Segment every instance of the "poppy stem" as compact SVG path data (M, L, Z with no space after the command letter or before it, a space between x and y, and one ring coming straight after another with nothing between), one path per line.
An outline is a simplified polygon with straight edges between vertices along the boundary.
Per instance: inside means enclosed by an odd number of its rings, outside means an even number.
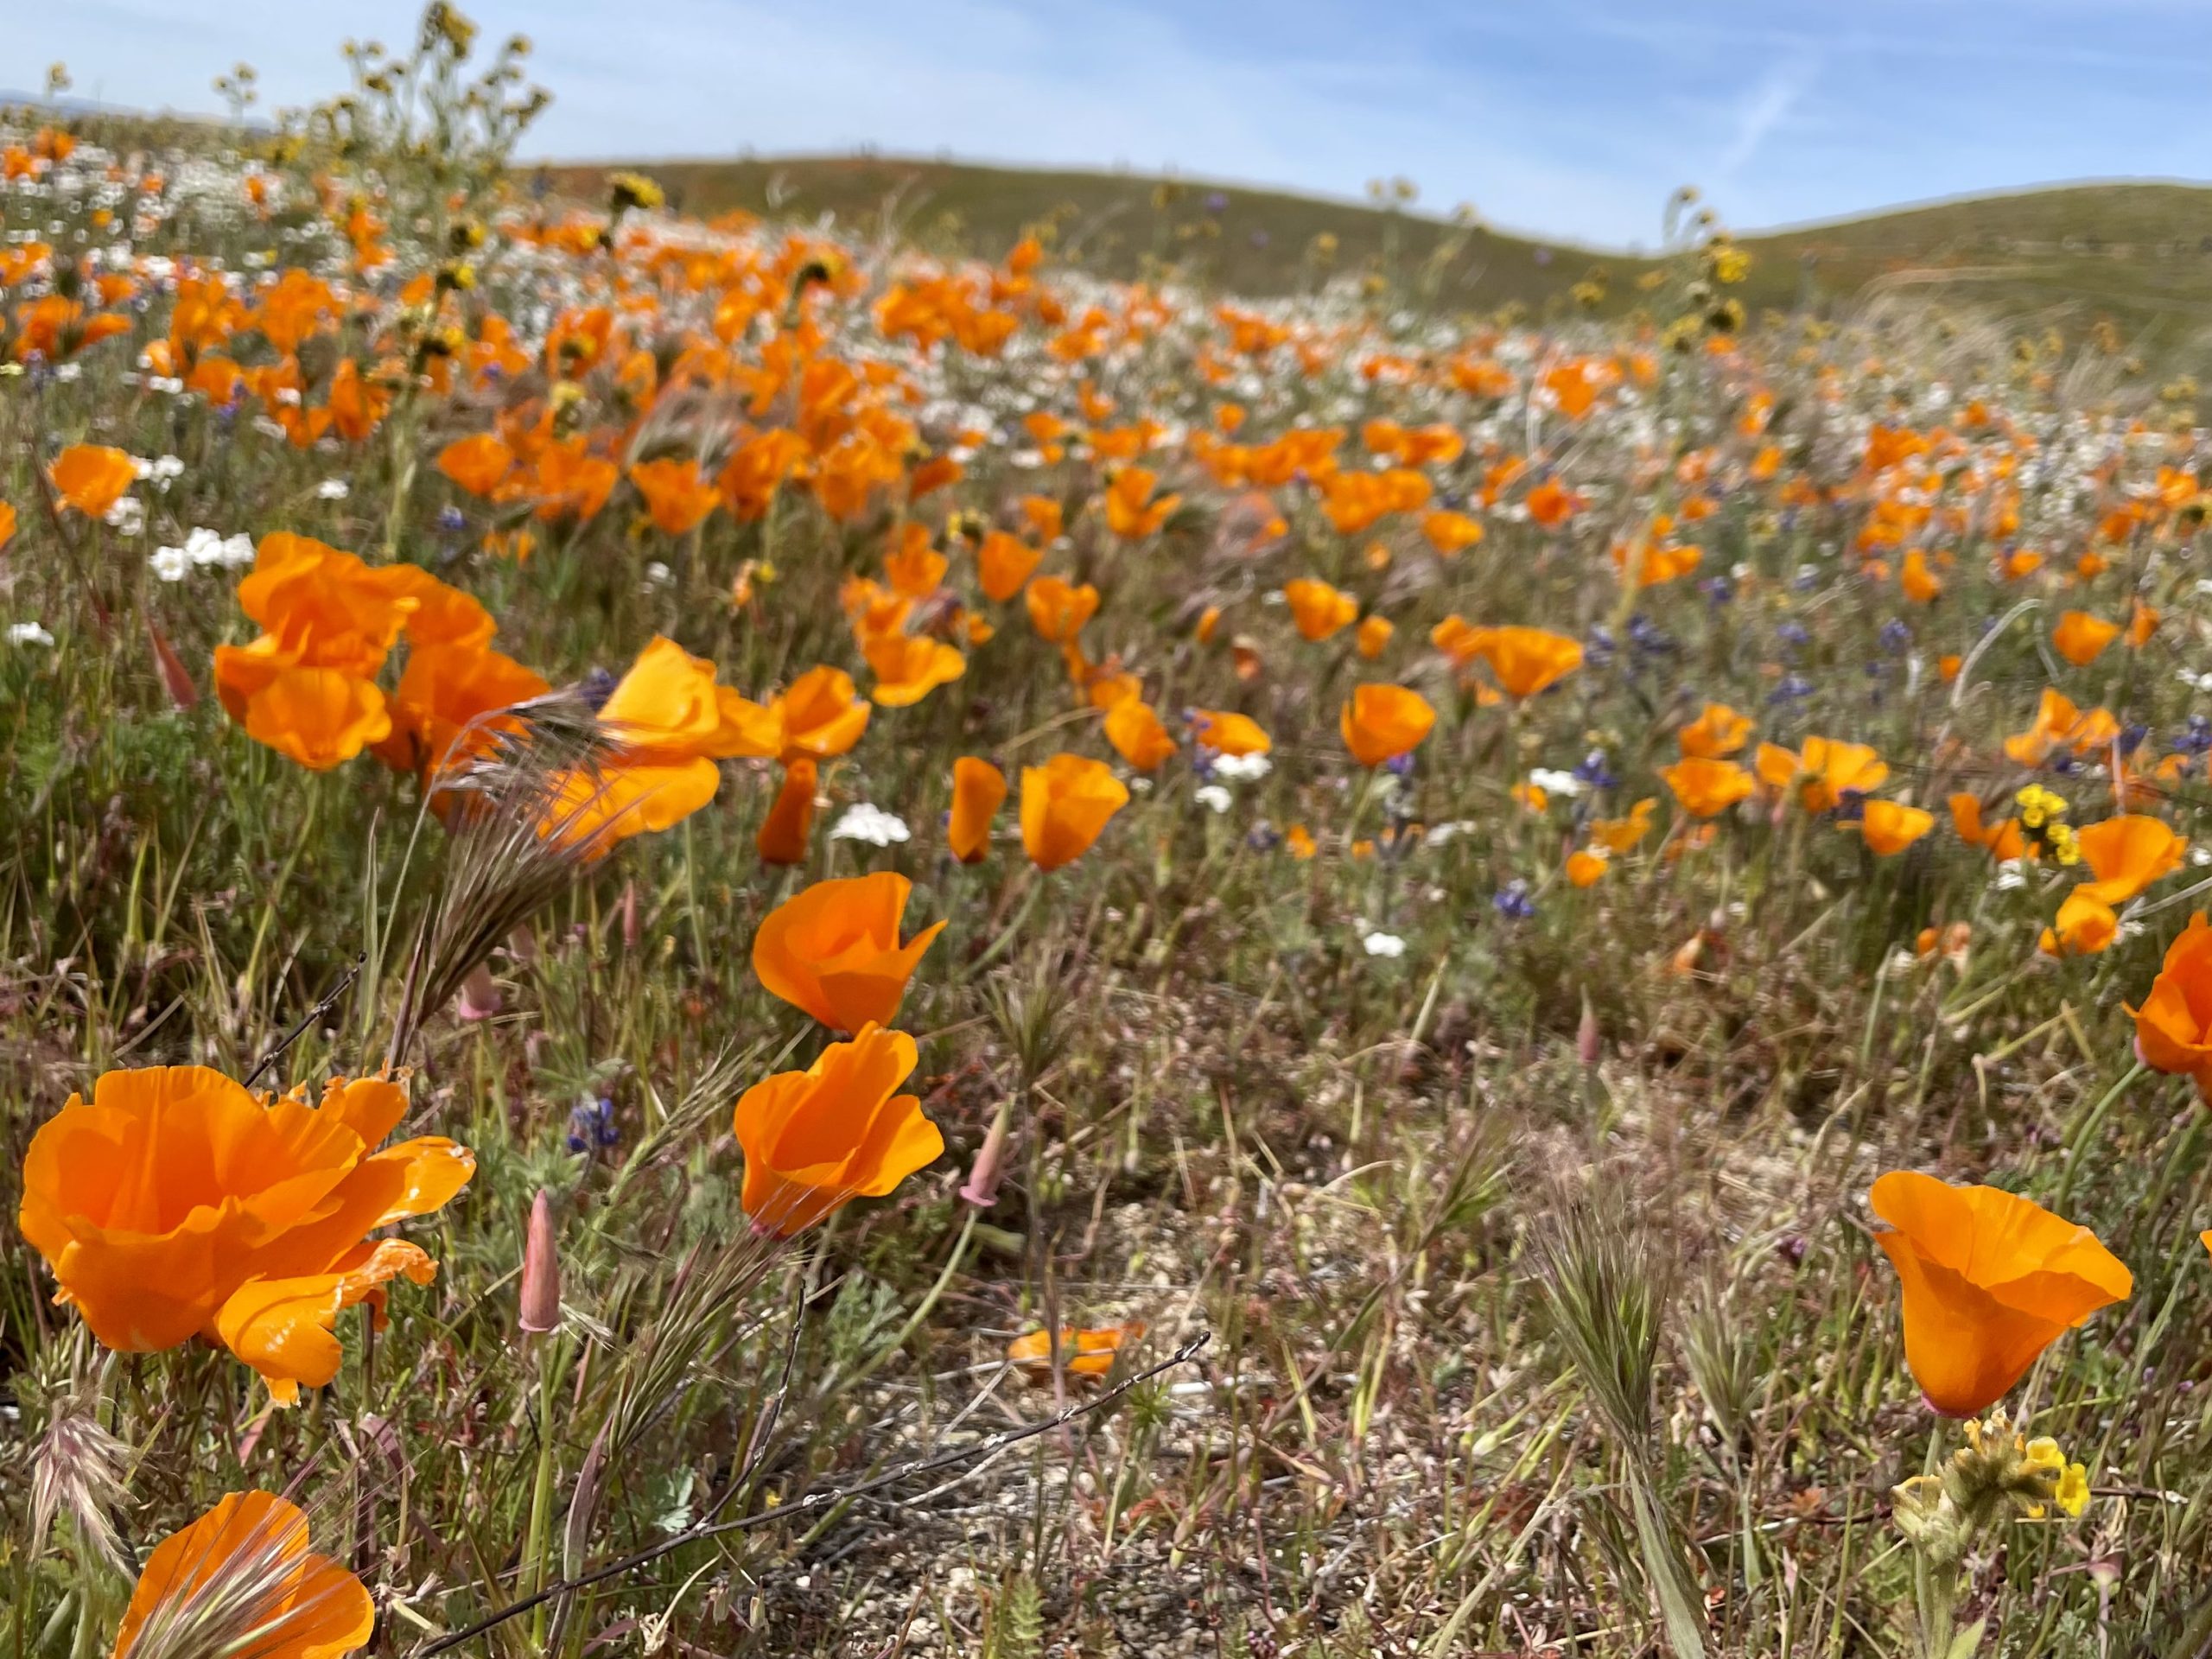
M2070 1137L2071 1146L2068 1160L2051 1206L2063 1211L2069 1197L2087 1150L2113 1105L2150 1071L2147 1066L2138 1059L2094 1105L2078 1124Z

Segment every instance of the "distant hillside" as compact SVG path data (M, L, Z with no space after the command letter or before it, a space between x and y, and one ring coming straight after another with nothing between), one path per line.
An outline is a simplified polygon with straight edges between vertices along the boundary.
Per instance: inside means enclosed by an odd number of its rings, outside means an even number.
M810 219L826 213L867 232L892 226L921 243L996 257L1033 222L1061 213L1064 252L1109 276L1136 276L1148 256L1185 259L1227 289L1258 296L1291 291L1313 279L1307 253L1317 234L1336 236L1339 270L1386 258L1410 275L1457 229L1424 214L1233 186L1183 183L1172 203L1154 206L1158 179L1124 174L1017 169L901 158L847 156L642 164L690 212L738 208ZM2060 186L1904 208L1846 221L1746 236L1755 265L1744 298L1753 307L1825 304L1883 289L1924 292L2007 315L2082 326L2105 315L2147 346L2180 346L2212 326L2212 188L2164 183ZM1645 260L1478 229L1442 276L1447 304L1485 308L1513 299L1542 308L1599 264L1610 270L1614 306L1630 304ZM550 169L558 189L595 195L604 168L565 165Z

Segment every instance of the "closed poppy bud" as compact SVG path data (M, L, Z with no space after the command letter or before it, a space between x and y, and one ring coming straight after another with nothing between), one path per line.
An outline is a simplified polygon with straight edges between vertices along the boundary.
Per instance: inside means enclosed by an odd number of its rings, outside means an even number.
M817 766L811 758L799 757L789 762L777 795L756 836L756 845L762 861L772 865L792 865L803 861L806 856L814 811Z
M173 706L180 709L189 709L196 706L200 699L200 694L181 658L150 616L147 617L147 630L160 678Z
M908 879L891 871L817 882L772 911L757 930L751 955L754 972L768 992L835 1030L853 1031L895 1018L912 974L928 947L947 924L939 920L901 946L898 931L912 888Z
M1003 1172L1004 1149L1007 1133L1009 1112L1003 1103L989 1126L982 1146L979 1148L967 1180L959 1190L958 1198L981 1210L988 1210L995 1204Z
M1381 766L1410 753L1427 738L1435 721L1434 709L1417 692L1391 683L1360 684L1342 708L1339 729L1347 748L1360 765L1370 767Z
M948 830L948 844L955 857L963 863L976 863L987 855L992 823L1009 789L1002 772L988 762L970 756L956 760L953 770L953 798Z
M519 1327L531 1334L545 1334L556 1329L560 1323L560 1271L550 1196L543 1187L536 1193L528 1219L520 1284Z
M1221 606L1212 605L1207 607L1201 614L1195 630L1195 637L1200 645L1209 645L1212 643L1223 613Z
M1077 859L1093 844L1109 820L1128 803L1129 792L1103 762L1064 752L1051 758L1043 766L1024 768L1021 776L1020 824L1025 849L1040 869L1055 870Z
M779 1073L749 1089L734 1107L733 1128L746 1157L742 1202L756 1231L787 1238L810 1227L856 1196L882 1196L942 1154L943 1140L914 1096L893 1093L914 1069L918 1052L912 1036L869 1025L849 1042L832 1044L807 1071Z
M1906 1359L1928 1402L1936 1410L1955 1417L1976 1416L2011 1389L2047 1344L2097 1310L2132 1294L2132 1274L2089 1231L2013 1194L1986 1185L1954 1186L1925 1174L1896 1171L1876 1180L1870 1195L1872 1209L1890 1226L1877 1239L1897 1271L1903 1289Z
M334 1560L311 1551L308 1517L296 1505L271 1493L251 1491L227 1495L210 1510L155 1547L146 1560L118 1630L112 1659L127 1659L144 1636L146 1651L174 1652L181 1647L213 1653L251 1653L264 1659L335 1659L367 1645L375 1624L374 1602L359 1579Z

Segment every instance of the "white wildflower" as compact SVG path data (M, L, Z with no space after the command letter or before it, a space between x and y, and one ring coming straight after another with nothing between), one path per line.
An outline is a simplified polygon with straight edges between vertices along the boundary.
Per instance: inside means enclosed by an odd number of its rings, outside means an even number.
M164 545L155 550L149 558L149 568L157 578L167 582L181 582L189 573L194 563L184 547Z
M9 625L5 635L11 646L25 646L35 645L49 648L54 644L54 636L40 624L35 621L24 621Z
M1370 956L1393 958L1403 957L1407 947L1405 941L1398 936L1377 930L1366 932L1362 941L1364 950Z
M345 480L333 477L324 480L317 486L316 493L318 499L327 501L345 500L350 494L350 486Z
M1226 812L1233 803L1233 798L1230 791L1222 785L1217 784L1204 785L1196 790L1193 796L1194 800L1217 813Z
M1588 785L1572 772L1547 768L1533 768L1528 776L1530 785L1546 793L1570 798L1582 794Z
M1253 753L1241 756L1224 754L1216 758L1211 764L1215 776L1234 781L1255 780L1266 775L1271 769L1271 760L1266 753Z
M829 832L830 840L859 840L880 848L909 841L911 832L903 820L870 804L859 802L848 809Z

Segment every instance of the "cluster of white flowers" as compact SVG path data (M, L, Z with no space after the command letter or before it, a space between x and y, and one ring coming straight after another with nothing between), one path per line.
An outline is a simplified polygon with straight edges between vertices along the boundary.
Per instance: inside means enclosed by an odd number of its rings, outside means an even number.
M912 834L905 821L870 804L859 802L848 809L829 831L830 839L861 841L880 848L908 841Z
M22 621L9 625L6 630L7 643L15 647L35 646L51 648L54 643L54 636L37 621Z
M1217 777L1232 781L1255 780L1268 774L1271 768L1270 758L1262 753L1245 755L1218 755L1212 760L1212 770Z
M1193 792L1193 800L1217 814L1226 812L1233 804L1233 798L1228 788L1217 784L1209 784L1199 787Z
M207 527L196 527L188 533L181 545L166 545L156 548L148 561L154 575L162 582L181 582L192 569L218 567L231 571L251 566L257 554L252 538L243 532L226 537Z
M1529 784L1548 794L1572 798L1583 793L1586 787L1585 782L1572 772L1540 767L1532 769L1529 775Z

